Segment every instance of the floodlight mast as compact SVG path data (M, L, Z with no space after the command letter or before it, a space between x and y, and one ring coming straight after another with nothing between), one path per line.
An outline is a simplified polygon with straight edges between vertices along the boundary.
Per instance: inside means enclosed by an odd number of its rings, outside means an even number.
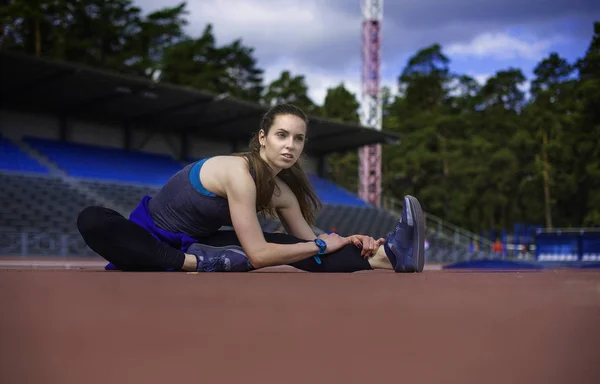
M382 105L380 85L381 50L381 25L383 17L383 0L361 0L362 22L362 81L361 104L361 125L380 131L382 127ZM380 206L381 202L381 163L382 151L381 144L373 144L359 148L359 197L373 205Z

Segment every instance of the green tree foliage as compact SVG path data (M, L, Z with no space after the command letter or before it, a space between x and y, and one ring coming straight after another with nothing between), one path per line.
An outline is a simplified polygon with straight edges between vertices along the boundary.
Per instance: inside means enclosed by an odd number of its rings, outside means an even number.
M552 52L535 66L533 79L527 79L519 68L502 68L481 84L465 74L453 73L450 61L439 44L433 44L415 52L398 75L398 94L383 88L383 130L402 134L402 145L385 145L382 159L384 195L399 198L408 193L418 195L427 211L471 230L510 228L514 222L557 227L600 226L600 21L593 24L590 44L579 60L572 63ZM305 75L284 71L270 84L263 84L263 72L253 55L254 51L239 39L218 46L210 23L198 36L187 35L187 4L183 2L145 14L130 0L13 0L0 5L0 49L107 69L216 93L227 93L233 97L266 105L283 101L295 103L308 113L344 122L359 123L359 104L356 97L341 84L328 90L323 105L317 105L310 97ZM358 182L358 153L354 150L327 156L328 177L349 190L356 191Z
M183 2L171 7L163 8L144 16L140 8L134 6L132 0L81 0L77 1L57 0L15 0L0 9L0 20L5 27L5 34L0 42L1 49L57 59L152 78L156 80L230 95L248 101L258 102L263 92L262 69L258 68L253 49L242 44L241 39L222 46L216 46L212 26L208 24L200 37L191 37L183 31L187 23L187 4Z
M528 96L524 90L526 79L519 68L508 68L497 72L481 85L464 74L451 74L449 62L438 45L425 48L409 59L399 78L400 93L384 109L384 130L399 132L404 135L402 146L385 146L383 159L384 173L383 186L387 194L399 198L406 193L413 193L420 197L428 211L472 230L510 228L515 222L553 227L600 226L600 196L598 192L600 179L600 116L598 105L600 98L600 23L595 23L593 37L585 56L573 64L554 52L542 59L535 68Z
M600 94L600 22L595 22L594 27L594 34L591 42L584 57L575 64L579 74L579 80L576 85L576 98L577 102L575 109L574 124L569 143L572 147L572 157L568 158L573 162L570 170L574 175L574 179L578 186L577 190L573 196L573 200L576 204L575 212L570 213L568 217L569 222L581 223L587 226L600 226L600 110L599 106Z
M347 90L344 84L340 84L336 87L328 89L322 108L322 114L329 119L344 122L358 124L360 120L359 113L359 104L354 94ZM350 191L357 193L358 189L358 172L359 158L357 150L353 150L342 153L335 153L327 156L327 175L332 181Z
M139 19L139 24L137 32L131 43L130 47L133 56L128 64L131 69L131 72L139 75L154 78L161 72L165 50L171 46L180 42L186 38L183 29L188 23L185 17L188 13L185 8L187 4L181 3L174 7L161 9L151 13L144 18Z
M313 114L317 114L318 112L316 104L312 101L308 95L308 88L304 75L294 75L288 70L282 72L279 78L270 83L263 98L263 103L268 106L283 103L292 103L303 109L306 113Z

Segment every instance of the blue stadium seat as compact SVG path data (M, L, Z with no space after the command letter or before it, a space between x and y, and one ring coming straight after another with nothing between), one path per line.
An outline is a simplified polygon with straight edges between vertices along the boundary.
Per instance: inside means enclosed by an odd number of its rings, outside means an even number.
M48 174L48 169L40 164L34 159L20 149L20 148L10 141L0 136L0 168L1 170L28 172L42 174Z
M31 137L26 137L24 140L37 150L46 156L71 176L79 178L149 185L162 185L176 172L182 168L183 164L171 157L164 155L152 154L84 144L51 140ZM319 197L323 203L348 206L368 207L367 203L352 193L325 179L310 174L309 179Z
M313 174L309 174L309 180L318 196L323 203L351 206L359 206L363 207L368 206L368 203L361 199L357 196L333 183L327 180L320 178Z
M155 185L164 184L172 175L183 167L181 163L169 156L131 151L126 151L121 149L95 146L91 145L28 137L24 139L33 147L45 155L71 176L90 179L108 180Z

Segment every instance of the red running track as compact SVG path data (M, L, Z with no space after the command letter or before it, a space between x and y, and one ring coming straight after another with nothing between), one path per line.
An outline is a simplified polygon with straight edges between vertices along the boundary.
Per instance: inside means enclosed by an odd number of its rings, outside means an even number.
M427 271L421 274L399 274L375 271L345 274L280 273L289 269L240 274L133 273L109 272L90 266L72 270L4 267L0 272L0 331L0 383L87 383L245 383L412 383L509 384L600 383L600 273L596 271L551 271L515 273Z

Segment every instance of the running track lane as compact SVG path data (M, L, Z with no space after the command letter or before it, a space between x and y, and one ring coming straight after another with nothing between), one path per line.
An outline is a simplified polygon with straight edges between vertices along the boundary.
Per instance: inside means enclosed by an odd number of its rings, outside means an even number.
M422 274L398 274L374 271L333 275L271 272L238 274L133 273L107 272L97 269L65 270L1 269L0 273L1 337L0 350L0 383L70 383L262 383L476 383L579 384L600 382L599 346L600 342L600 273L593 271L552 271L512 273L430 271Z

